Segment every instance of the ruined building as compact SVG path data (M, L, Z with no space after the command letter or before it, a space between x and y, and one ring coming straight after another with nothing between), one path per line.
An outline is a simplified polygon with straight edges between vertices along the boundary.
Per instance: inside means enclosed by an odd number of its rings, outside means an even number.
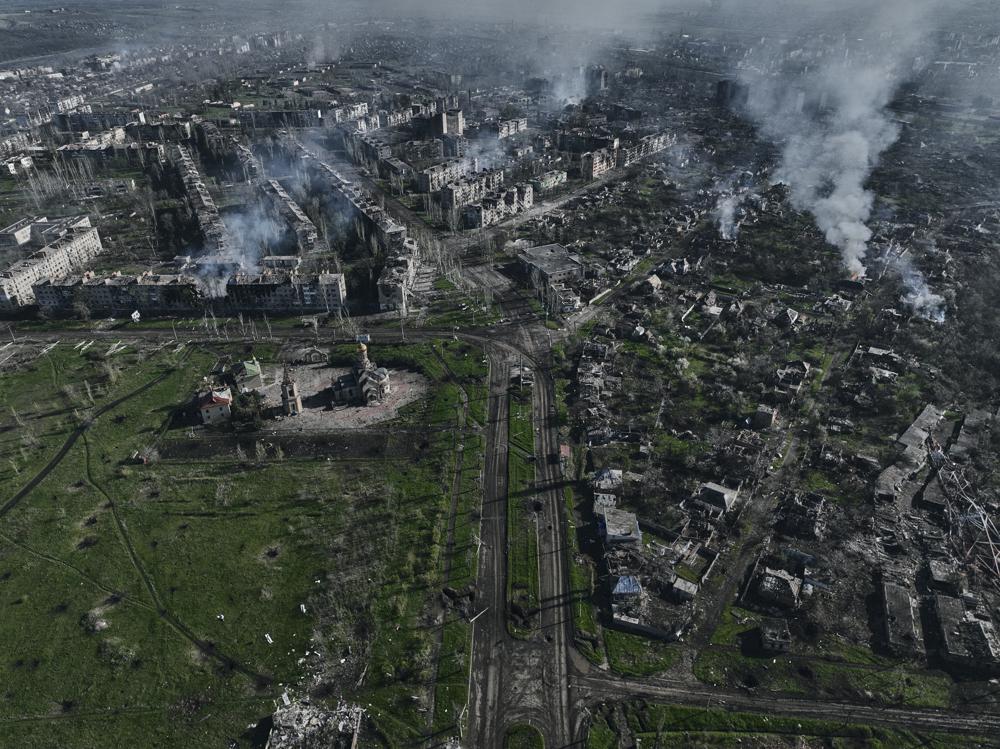
M173 153L173 161L180 175L189 211L197 223L202 237L203 251L207 254L224 254L230 249L231 241L215 203L188 148L181 145L175 145Z
M8 269L0 273L0 309L12 310L35 303L34 285L49 278L66 276L73 271L80 270L104 249L97 229L90 227L89 220L84 224L75 225L36 252L24 259L11 265Z
M391 391L390 375L387 369L378 366L368 358L367 347L364 343L358 343L355 361L351 372L337 378L332 384L332 400L335 405L373 405L382 401Z
M323 253L328 249L320 240L317 228L298 204L290 196L278 180L270 179L260 183L260 192L264 199L263 203L269 215L280 224L284 225L289 236L287 242L299 254Z
M299 415L302 411L302 402L297 383L294 377L293 371L286 365L283 371L283 377L281 389L282 408L283 412L286 416L294 416Z
M307 275L280 269L269 269L259 273L236 273L226 283L226 293L229 307L235 311L258 312L290 312L319 311L336 313L345 307L347 295L344 274L322 273L315 275Z

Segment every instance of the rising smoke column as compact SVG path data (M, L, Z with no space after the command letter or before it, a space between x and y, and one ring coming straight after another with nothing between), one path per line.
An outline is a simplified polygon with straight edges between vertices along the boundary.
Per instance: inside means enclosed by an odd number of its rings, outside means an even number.
M908 255L900 255L892 261L891 265L899 275L904 285L904 292L901 301L919 317L938 323L944 322L946 302L943 297L932 292L924 276L913 264Z
M775 172L775 181L788 185L791 203L796 209L810 212L829 243L840 249L845 266L852 275L861 276L865 273L864 259L872 232L867 226L875 196L865 185L881 156L899 137L899 127L889 117L887 106L901 81L895 65L838 62L792 80L785 77L758 78L751 83L750 113L757 120L766 136L783 144L780 162Z
M261 271L261 260L280 239L285 229L275 221L258 205L252 205L238 212L233 212L223 217L227 241L221 251L208 255L202 255L196 259L194 273L210 297L225 297L227 281L234 272L257 273Z
M810 212L828 242L840 250L845 267L853 276L863 276L871 231L868 224L876 196L865 186L883 153L898 140L900 129L888 109L893 96L916 68L915 62L932 34L930 21L942 4L936 0L888 0L874 5L829 2L830 14L825 20L811 25L811 40L799 48L766 42L750 57L739 78L751 88L747 110L765 136L779 144L782 150L774 180L788 186L791 203L798 210ZM940 297L931 294L920 271L908 262L905 268L896 268L906 289L903 301L925 316L936 320L940 314ZM852 33L847 27L849 17L862 38L831 44L834 33L844 39Z
M733 194L724 194L718 199L713 213L721 239L728 241L735 241L739 235L739 223L737 219L737 211L740 206L741 198Z

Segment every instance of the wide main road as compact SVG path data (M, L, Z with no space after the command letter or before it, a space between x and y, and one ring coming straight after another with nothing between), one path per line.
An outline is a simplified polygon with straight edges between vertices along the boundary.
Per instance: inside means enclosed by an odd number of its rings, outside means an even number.
M486 747L492 745L497 729L503 661L499 651L506 637L506 555L507 533L506 506L507 481L508 415L507 387L509 380L509 365L503 352L494 350L489 353L490 369L487 440L485 457L479 564L477 579L478 596L482 607L474 620L466 745L472 747Z
M541 518L538 528L541 622L543 639L551 645L551 654L544 662L549 708L550 729L559 739L555 746L567 746L577 723L571 714L568 671L568 655L572 637L572 612L567 563L566 524L561 465L559 458L558 426L554 384L548 372L537 372L533 398L533 422L536 426L536 463L540 488L544 489Z
M529 345L518 347L513 341L521 338L508 333L487 343L491 367L489 412L478 585L482 610L474 623L468 717L464 746L486 749L503 747L506 733L513 725L530 724L540 731L549 747L567 747L581 722L572 707L568 666L569 647L572 639L560 464L548 458L558 454L558 426L551 414L555 412L554 385L544 370L537 367L530 334L522 337ZM535 629L526 636L513 637L508 626L507 577L508 565L507 522L509 501L525 501L525 497L510 498L508 485L509 379L512 363L532 366L537 370L532 400L532 427L535 431L536 500L542 507L536 515L540 611ZM478 335L468 334L467 339L482 340Z

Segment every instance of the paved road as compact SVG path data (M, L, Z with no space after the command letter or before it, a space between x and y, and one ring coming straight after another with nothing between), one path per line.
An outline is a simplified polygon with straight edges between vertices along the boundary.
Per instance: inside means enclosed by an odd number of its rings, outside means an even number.
M546 372L538 367L534 354L536 343L549 340L547 334L518 327L487 344L491 366L489 417L481 540L484 545L480 556L479 587L483 613L474 624L468 729L464 745L479 748L502 747L506 731L515 724L528 723L541 730L548 747L568 746L573 726L578 724L570 699L568 665L571 630L560 465L549 461L547 456L558 453L557 423L548 416L554 407L554 386ZM508 394L510 367L514 363L534 366L536 374L532 405L536 452L536 478L542 509L537 518L541 610L537 627L524 639L509 635L507 611ZM488 342L486 337L466 333L465 337Z
M506 522L508 407L506 390L509 378L509 366L504 352L493 350L488 353L490 364L490 379L484 481L484 491L480 538L482 543L479 558L478 579L479 601L483 608L473 624L473 640L466 745L478 747L492 747L498 731L496 722L500 715L499 703L502 678L502 655L499 651L506 641Z
M572 614L567 559L565 506L559 450L554 382L546 372L539 372L534 390L533 419L536 429L536 461L540 486L548 488L543 497L542 521L539 528L541 626L546 640L551 642L552 651L545 675L550 720L555 724L550 726L550 746L565 746L570 738L572 721L568 677L568 652L572 639Z

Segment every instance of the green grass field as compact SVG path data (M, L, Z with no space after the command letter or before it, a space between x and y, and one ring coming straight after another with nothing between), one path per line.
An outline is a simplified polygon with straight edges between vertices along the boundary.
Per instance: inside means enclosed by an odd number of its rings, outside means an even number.
M615 630L605 630L603 635L608 661L613 670L624 675L637 676L647 676L663 672L672 666L679 654L678 647L636 635Z
M901 665L835 662L817 658L780 656L762 658L743 655L736 648L713 645L700 653L694 664L694 673L702 682L733 687L751 687L769 691L792 694L867 700L877 704L935 708L948 708L951 704L953 683L949 677L941 673L911 670Z
M637 745L663 747L726 747L755 746L780 747L832 747L836 749L872 748L887 749L960 749L983 745L978 738L884 729L844 722L826 721L729 711L716 708L706 709L667 705L624 703L621 713ZM588 734L586 749L619 749L619 732L613 713L596 714Z
M505 737L504 745L505 749L544 749L544 741L542 736L537 729L532 726L523 724L513 726L509 729Z
M64 345L0 380L2 503L12 499L57 453L80 424L89 424L50 473L0 518L0 633L8 656L0 664L5 697L0 713L5 742L18 747L179 746L260 745L250 725L271 714L283 691L335 701L341 694L366 706L375 743L393 746L419 741L428 731L433 698L464 703L469 625L453 621L440 633L444 692L434 693L434 653L439 631L427 623L444 581L446 536L455 475L459 475L459 503L449 581L457 585L474 577L473 513L477 505L481 436L464 439L464 451L455 451L461 392L449 375L453 367L471 380L476 374L458 349L419 346L408 353L427 364L433 390L384 431L409 451L407 461L317 452L313 457L289 459L268 450L255 462L215 452L135 466L129 459L134 451L155 443L220 352L167 348L90 357Z
M564 490L567 518L571 526L567 530L567 543L568 566L570 577L574 631L577 637L577 647L589 660L599 665L604 662L594 643L600 643L601 634L597 621L592 597L594 589L594 569L580 553L580 529L576 527L575 512L575 494L571 486L566 486Z

